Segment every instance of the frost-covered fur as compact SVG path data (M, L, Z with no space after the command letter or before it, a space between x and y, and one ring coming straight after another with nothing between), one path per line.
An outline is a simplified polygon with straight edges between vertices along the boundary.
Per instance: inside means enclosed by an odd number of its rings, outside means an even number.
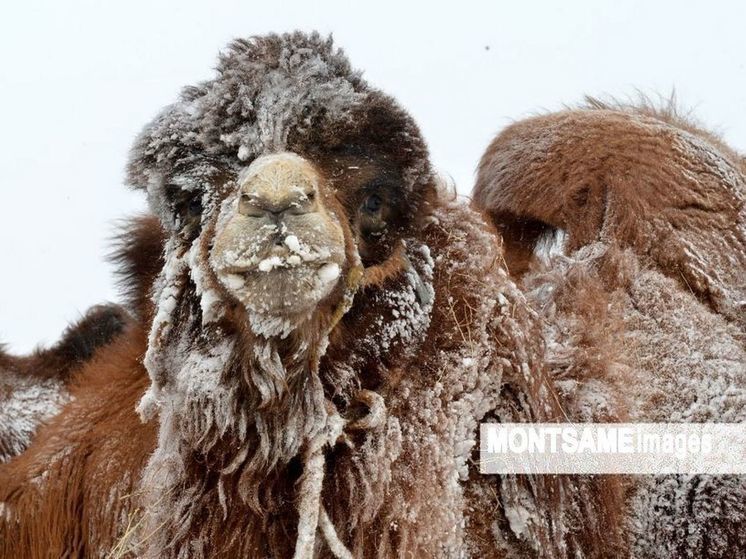
M497 137L482 159L474 203L489 210L508 239L507 265L516 271L528 299L544 318L550 373L568 415L589 420L604 410L615 408L617 417L646 422L746 422L746 193L746 174L741 159L715 137L680 118L671 108L658 112L647 103L638 108L592 102L591 108L540 117L514 125ZM631 557L731 557L746 554L746 479L742 476L652 476L629 479L624 514L626 545ZM551 257L538 254L535 241L559 234L565 245ZM531 231L522 246L510 238Z
M623 247L631 247L647 267L651 265L676 281L719 314L746 327L746 250L746 180L743 159L714 136L679 117L673 108L657 111L645 103L641 108L607 105L591 99L590 109L567 111L523 121L505 130L493 141L481 161L474 193L475 203L491 213L506 240L508 265L516 276L525 270L538 238L556 229L566 232L566 249L572 251L596 240L615 241Z
M579 237L569 209L561 223L529 215L535 234L560 227L567 232L567 254L547 256L543 267L532 261L533 243L527 240L522 278L513 266L521 240L510 227L522 217L519 204L507 202L512 215L498 212L505 190L501 182L481 182L482 199L506 236L506 246L481 212L450 194L433 174L417 126L394 101L366 84L328 39L296 33L234 42L220 59L217 78L188 90L144 130L133 149L128 179L146 192L155 217L136 220L122 237L123 278L139 322L82 368L70 388L71 401L40 432L28 450L0 469L0 556L285 557L647 557L686 545L691 556L738 550L743 500L724 498L727 487L740 491L738 482L677 480L657 485L593 476L483 476L477 469L479 421L613 421L640 417L711 414L740 420L743 341L729 296L705 300L701 292L691 293L636 251L636 243L615 243L616 225L605 227L606 237ZM215 273L210 256L245 169L258 157L289 151L310 164L320 178L319 195L343 232L345 257L333 289L324 293L313 310L289 321L282 314L258 323ZM359 208L372 188L392 200L385 227L366 237ZM712 370L704 355L684 359L680 336L706 327L723 360ZM549 211L564 198L547 194L539 181L527 183L526 200L543 199ZM661 367L672 355L680 355L690 377ZM732 293L733 274L728 271L709 292ZM656 392L630 388L630 379L649 378ZM706 394L695 388L701 378L714 378ZM488 157L502 157L499 143ZM522 160L500 159L502 167Z
M4 462L25 450L30 443L38 425L56 414L69 397L62 382L56 379L41 379L28 375L22 375L12 370L2 371L2 394L0 418L0 432L2 436L0 442L0 461Z
M67 386L76 369L80 368L102 346L107 344L122 331L128 319L124 310L114 305L93 307L85 317L67 329L58 343L49 349L38 349L28 356L18 357L5 354L0 347L0 462L4 462L19 454L27 448L40 424L54 416L69 399Z

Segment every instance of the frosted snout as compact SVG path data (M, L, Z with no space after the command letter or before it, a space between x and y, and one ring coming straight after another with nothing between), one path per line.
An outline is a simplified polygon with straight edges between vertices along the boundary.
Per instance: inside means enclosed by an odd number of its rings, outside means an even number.
M313 163L297 155L285 152L263 156L255 160L238 178L237 203L223 204L224 219L219 219L210 256L210 263L219 280L254 315L281 317L307 315L326 297L332 293L338 284L347 261L344 230L336 215L330 211L325 201L333 200L325 192L325 183Z
M283 152L277 154L265 155L255 160L240 179L240 195L238 205L238 213L248 217L257 217L291 215L302 215L318 211L319 207L317 197L320 178L314 167L305 159L292 153Z

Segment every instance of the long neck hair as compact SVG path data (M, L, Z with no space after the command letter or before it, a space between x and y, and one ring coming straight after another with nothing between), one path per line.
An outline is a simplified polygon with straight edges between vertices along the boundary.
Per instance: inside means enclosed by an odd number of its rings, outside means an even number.
M143 474L143 501L146 512L142 525L143 551L146 555L168 554L171 549L176 556L188 547L196 558L214 530L216 519L225 518L233 505L249 509L257 523L267 523L268 515L286 495L285 469L306 444L326 428L330 409L319 374L319 361L327 347L327 334L343 292L334 295L311 313L293 321L289 333L270 337L255 333L243 307L220 296L220 287L208 268L205 245L196 240L190 247L174 236L166 243L165 264L153 288L155 311L145 361L152 383L138 409L146 421L157 413L160 422L159 443Z

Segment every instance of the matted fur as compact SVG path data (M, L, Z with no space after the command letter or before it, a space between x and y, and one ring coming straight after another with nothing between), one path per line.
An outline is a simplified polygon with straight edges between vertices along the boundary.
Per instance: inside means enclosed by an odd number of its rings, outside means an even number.
M745 422L746 418L746 175L743 159L714 136L679 116L672 106L658 110L647 102L638 107L589 100L589 107L533 118L509 127L494 140L482 159L473 202L490 213L508 240L507 264L517 275L530 303L544 317L544 337L551 342L545 361L569 416L583 417L591 405L616 408L616 414L634 422ZM742 476L649 476L630 479L623 522L630 557L732 557L746 554L746 479ZM564 236L564 244L548 257L536 240ZM623 388L614 395L607 390L613 385Z
M29 355L20 357L7 354L0 348L0 462L4 462L25 450L30 443L39 425L56 414L69 397L67 386L75 371L91 358L97 350L109 343L123 331L130 318L124 309L115 305L102 305L91 309L76 323L68 327L59 342L47 349L38 348Z
M625 362L615 337L631 329L619 317L628 293L642 300L651 279L640 272L633 250L589 245L554 267L522 278L523 292L508 274L515 238L504 253L499 235L482 214L449 193L432 173L423 140L411 118L388 97L366 84L329 40L297 33L235 42L221 58L217 78L188 90L145 129L133 149L128 179L146 192L155 216L134 221L121 237L122 278L139 321L77 372L70 390L73 399L38 434L30 449L0 468L0 556L287 557L301 549L301 556L410 557L619 557L655 548L643 540L659 533L630 521L630 507L642 511L657 493L612 477L481 476L476 465L479 421L614 421L638 415L645 396L627 393L630 372L643 375L649 347ZM208 264L212 238L241 172L255 157L289 150L309 160L335 189L325 202L342 218L347 259L339 283L305 322L255 324L218 281ZM372 246L356 231L354 170L366 165L394 183L398 214L384 239ZM200 200L200 224L185 228L179 201L182 194ZM722 334L735 329L709 310ZM367 268L357 291L354 272L361 261ZM638 308L656 317L655 304Z

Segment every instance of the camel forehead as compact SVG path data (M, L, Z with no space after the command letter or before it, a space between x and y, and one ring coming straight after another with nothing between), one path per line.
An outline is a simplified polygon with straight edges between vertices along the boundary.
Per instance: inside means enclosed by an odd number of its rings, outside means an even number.
M143 131L132 150L128 171L128 179L133 185L145 187L153 172L162 174L204 156L222 159L222 163L241 168L254 158L265 153L287 150L291 134L296 145L312 132L352 123L352 113L365 103L370 91L367 85L351 67L346 56L328 40L323 40L316 35L293 35L260 38L253 42L233 42L220 59L217 77L184 91L179 101L163 110Z
M367 84L350 64L343 52L318 34L296 33L233 41L221 55L215 78L183 90L179 100L162 111L144 128L133 145L127 167L127 181L131 186L150 191L176 172L209 162L227 173L237 175L258 156L283 151L292 151L311 158L324 157L354 149L377 154L399 170L403 188L409 191L427 184L431 173L426 146L414 121L393 99Z

